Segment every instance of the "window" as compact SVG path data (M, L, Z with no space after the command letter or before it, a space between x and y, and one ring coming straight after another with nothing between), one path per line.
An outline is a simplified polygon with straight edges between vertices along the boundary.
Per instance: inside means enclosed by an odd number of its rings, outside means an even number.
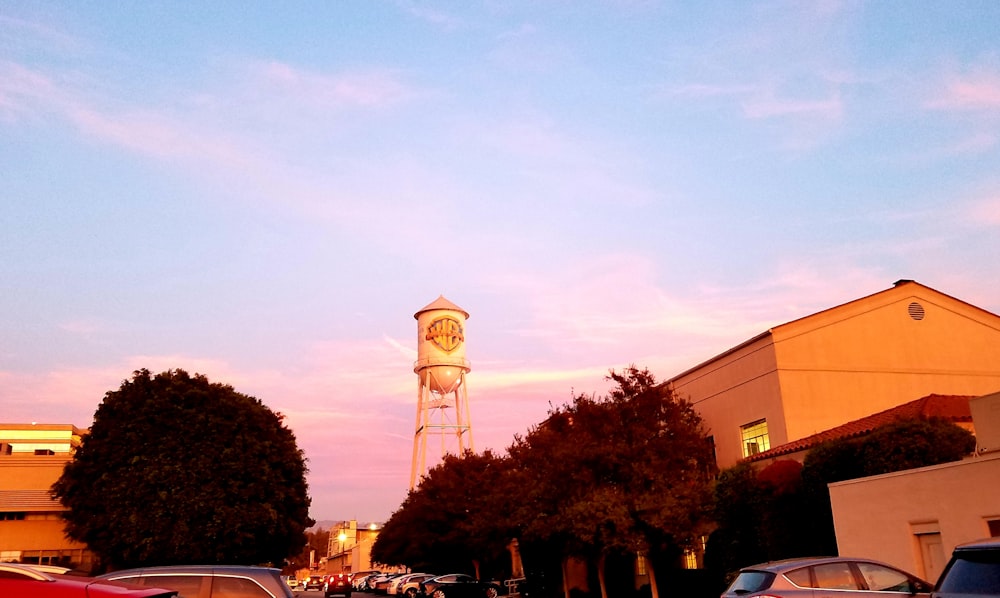
M909 578L904 574L898 571L872 563L858 562L858 567L869 589L873 591L902 592L911 593L911 586Z
M645 554L641 552L637 553L635 562L636 566L636 575L642 577L647 576L647 564Z
M988 529L990 537L1000 537L1000 519L987 520Z
M855 590L859 589L848 562L835 562L814 566L812 568L817 588L826 589L849 590Z
M698 569L697 555L694 550L690 549L684 549L684 569Z
M0 514L0 521L25 520L26 512L4 512Z
M228 598L270 598L269 593L254 581L246 578L234 577L215 577L213 582L212 593L213 596L224 596Z
M744 458L769 450L770 446L766 419L761 419L742 426L741 431L743 454Z
M185 575L153 575L146 577L123 577L118 579L131 583L174 590L178 592L178 598L197 598L201 593L201 589L203 578L202 576Z

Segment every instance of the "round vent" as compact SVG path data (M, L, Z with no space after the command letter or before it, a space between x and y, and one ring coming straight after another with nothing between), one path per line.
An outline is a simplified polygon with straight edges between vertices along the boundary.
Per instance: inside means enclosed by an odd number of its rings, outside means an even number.
M922 305L916 302L911 302L908 307L908 312L910 316L913 320L919 321L923 319L925 315L925 311Z

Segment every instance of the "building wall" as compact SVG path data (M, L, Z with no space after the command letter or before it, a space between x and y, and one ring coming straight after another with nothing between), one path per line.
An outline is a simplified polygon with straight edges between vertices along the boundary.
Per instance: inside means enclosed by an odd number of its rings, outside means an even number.
M680 397L690 399L704 419L715 441L718 466L731 467L743 457L740 426L766 418L771 447L785 444L930 394L980 395L1000 389L1000 317L919 284L903 280L892 288L779 326L666 382ZM911 315L911 304L920 308Z
M82 431L71 425L51 424L0 424L0 444L11 448L0 451L0 560L32 562L88 568L93 558L82 544L68 540L64 533L64 523L60 515L66 509L49 497L47 491L60 476L64 466L72 457L72 452L79 444ZM35 455L36 450L55 453Z
M941 568L954 547L958 544L990 536L990 521L1000 521L1000 453L993 453L959 462L834 483L829 485L839 554L875 558L912 572L932 582L936 580Z
M765 417L768 421L772 447L786 442L779 380L773 342L770 335L762 335L713 360L674 378L669 384L677 396L691 401L704 420L709 433L713 438L720 467L726 467L735 463L742 455L740 426Z
M779 369L788 439L796 440L907 402L928 394L980 395L1000 388L1000 318L916 284L909 284L775 328L773 332ZM923 310L922 320L910 316L910 304L918 304Z

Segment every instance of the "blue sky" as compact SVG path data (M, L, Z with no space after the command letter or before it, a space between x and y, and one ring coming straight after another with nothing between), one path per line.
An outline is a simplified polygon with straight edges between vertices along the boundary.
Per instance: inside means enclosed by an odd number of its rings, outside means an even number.
M314 518L385 520L406 496L416 404L416 312L441 294L468 311L469 390L475 448L501 450L577 392L605 392L607 370L637 364L664 379L773 326L912 279L998 314L1000 308L1000 2L656 2L422 2L358 1L292 3L3 2L0 15L0 421L89 424L101 397L137 369L181 368L236 387L285 415L309 461Z

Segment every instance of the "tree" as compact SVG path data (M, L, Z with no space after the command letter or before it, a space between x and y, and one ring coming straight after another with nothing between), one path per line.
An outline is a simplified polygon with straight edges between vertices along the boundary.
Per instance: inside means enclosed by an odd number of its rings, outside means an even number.
M255 398L236 392L231 386L210 382L204 375L191 376L180 368L153 376L145 369L137 371L115 391L109 391L96 411L92 427L58 481L52 486L52 493L69 509L65 516L68 537L86 544L107 568L193 563L216 564L282 564L286 558L299 552L306 540L304 530L313 523L309 518L305 460L292 432L282 424L282 418Z
M282 573L292 575L297 571L301 569L305 569L310 566L311 558L315 558L313 564L317 563L319 558L326 555L329 547L330 529L320 529L314 530L308 530L305 532L306 542L302 549L295 556L291 556L286 560L286 564L282 569Z
M508 519L512 497L509 472L509 460L488 450L481 454L446 455L440 464L431 469L384 525L372 547L372 559L378 562L402 565L415 569L468 571L481 577L483 563L488 564L498 573L500 561L507 561L505 547L510 538Z
M707 525L713 464L709 446L700 417L689 403L674 396L667 387L657 384L650 371L630 366L620 373L612 371L609 376L617 385L605 399L580 394L571 404L552 411L549 418L511 446L511 454L527 483L527 497L520 515L526 526L525 539L561 547L563 557L575 556L595 560L602 595L608 595L603 565L606 557L624 554L676 554L681 548L691 546ZM657 595L656 579L651 570L653 597Z

